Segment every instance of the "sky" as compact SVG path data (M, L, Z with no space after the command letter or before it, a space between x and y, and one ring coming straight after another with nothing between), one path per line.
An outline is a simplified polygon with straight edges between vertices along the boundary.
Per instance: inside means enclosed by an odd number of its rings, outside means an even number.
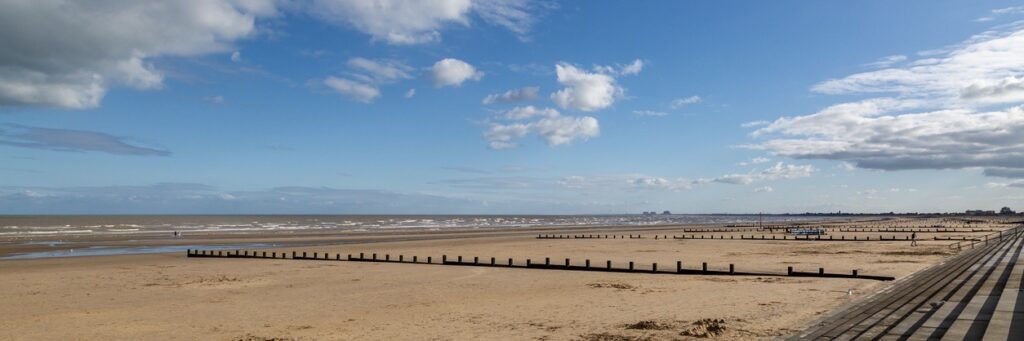
M612 214L670 210L675 213L944 212L1009 207L1024 211L1024 3L1009 1L632 1L434 0L222 0L122 1L0 0L0 214Z

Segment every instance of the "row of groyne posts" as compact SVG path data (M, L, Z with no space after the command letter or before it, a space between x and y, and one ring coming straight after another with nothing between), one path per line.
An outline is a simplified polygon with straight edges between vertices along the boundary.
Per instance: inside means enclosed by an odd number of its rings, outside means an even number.
M786 235L779 236L775 235L739 235L739 239L734 235L724 236L726 235L692 235L654 235L653 239L669 240L667 239L686 240L781 240L806 241L911 241L911 236L888 236L880 235L874 239L870 236L852 236L852 238L846 238L846 236L818 235L796 235L792 236ZM588 234L580 235L558 234L538 234L537 239L646 239L650 238L642 235L628 235ZM962 237L958 238L952 237L934 237L934 240L949 241L953 240L968 241L982 241L978 238Z
M1024 224L1020 224L1009 229L1001 230L997 232L986 235L979 238L969 239L948 245L952 249L961 250L966 247L973 249L978 244L988 245L989 241L998 242L1002 242L1004 238L1009 238L1024 230Z
M651 263L650 268L640 268L632 261L628 261L628 267L615 267L610 259L602 266L592 264L590 259L586 259L583 264L573 264L570 258L565 258L563 263L552 263L550 258L545 258L543 263L537 263L528 258L524 263L516 263L512 257L500 262L494 257L481 261L480 257L473 257L471 261L460 256L450 260L447 255L442 255L439 262L435 262L433 257L422 258L415 256L408 258L403 255L393 257L389 254L384 254L382 259L376 252L367 257L365 253L346 255L314 252L310 253L292 251L290 255L285 252L250 251L244 250L225 251L221 250L188 250L187 257L208 258L231 258L276 259L333 261L392 263L432 265L469 266L554 270L583 271L675 275L718 275L741 276L779 276L802 277L851 278L890 281L895 279L889 276L860 275L856 269L849 273L826 273L823 267L816 272L794 271L792 266L787 267L786 273L758 272L737 271L734 264L729 264L728 269L710 269L705 261L699 269L684 268L682 261L677 261L674 270L659 270L657 263Z

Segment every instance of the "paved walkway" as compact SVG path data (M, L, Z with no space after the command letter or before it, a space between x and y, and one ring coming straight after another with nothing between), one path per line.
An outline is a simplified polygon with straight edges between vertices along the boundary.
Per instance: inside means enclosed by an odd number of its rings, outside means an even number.
M1016 227L1003 234L932 267L902 279L880 292L851 304L827 316L800 334L790 339L799 340L1024 340L1024 294L1020 293L1024 271L1024 227Z

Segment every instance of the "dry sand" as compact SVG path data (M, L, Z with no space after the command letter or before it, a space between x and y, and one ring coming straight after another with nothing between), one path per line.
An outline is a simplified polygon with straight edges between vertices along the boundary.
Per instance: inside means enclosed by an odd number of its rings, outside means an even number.
M457 340L472 339L557 340L686 339L685 333L700 319L723 320L725 339L764 339L793 333L824 313L885 286L888 282L854 279L718 276L685 276L347 262L241 259L198 259L175 254L57 258L0 262L0 340L96 339L317 339L374 339ZM542 261L545 256L557 263L567 257L577 264L588 258L599 265L610 259L619 265L631 260L646 268L653 262L670 269L679 259L690 269L708 261L710 268L726 269L733 262L738 270L785 272L786 265L805 272L824 267L831 273L860 269L860 273L901 277L943 260L949 253L948 242L925 242L912 249L907 242L804 242L716 240L652 240L653 232L646 232L647 240L538 240L532 235L477 235L473 238L364 243L330 246L291 247L274 250L355 254L359 252L439 258L443 254L455 256Z

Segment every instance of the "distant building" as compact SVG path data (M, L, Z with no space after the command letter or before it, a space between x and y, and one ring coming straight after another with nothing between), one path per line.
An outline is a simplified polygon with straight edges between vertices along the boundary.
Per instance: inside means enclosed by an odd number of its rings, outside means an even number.
M967 215L984 216L996 215L996 212L993 210L967 210L966 213Z
M1017 213L1008 207L1003 207L1000 211L1000 215L1013 215Z
M662 215L669 215L672 213L668 210L666 210L662 212Z

